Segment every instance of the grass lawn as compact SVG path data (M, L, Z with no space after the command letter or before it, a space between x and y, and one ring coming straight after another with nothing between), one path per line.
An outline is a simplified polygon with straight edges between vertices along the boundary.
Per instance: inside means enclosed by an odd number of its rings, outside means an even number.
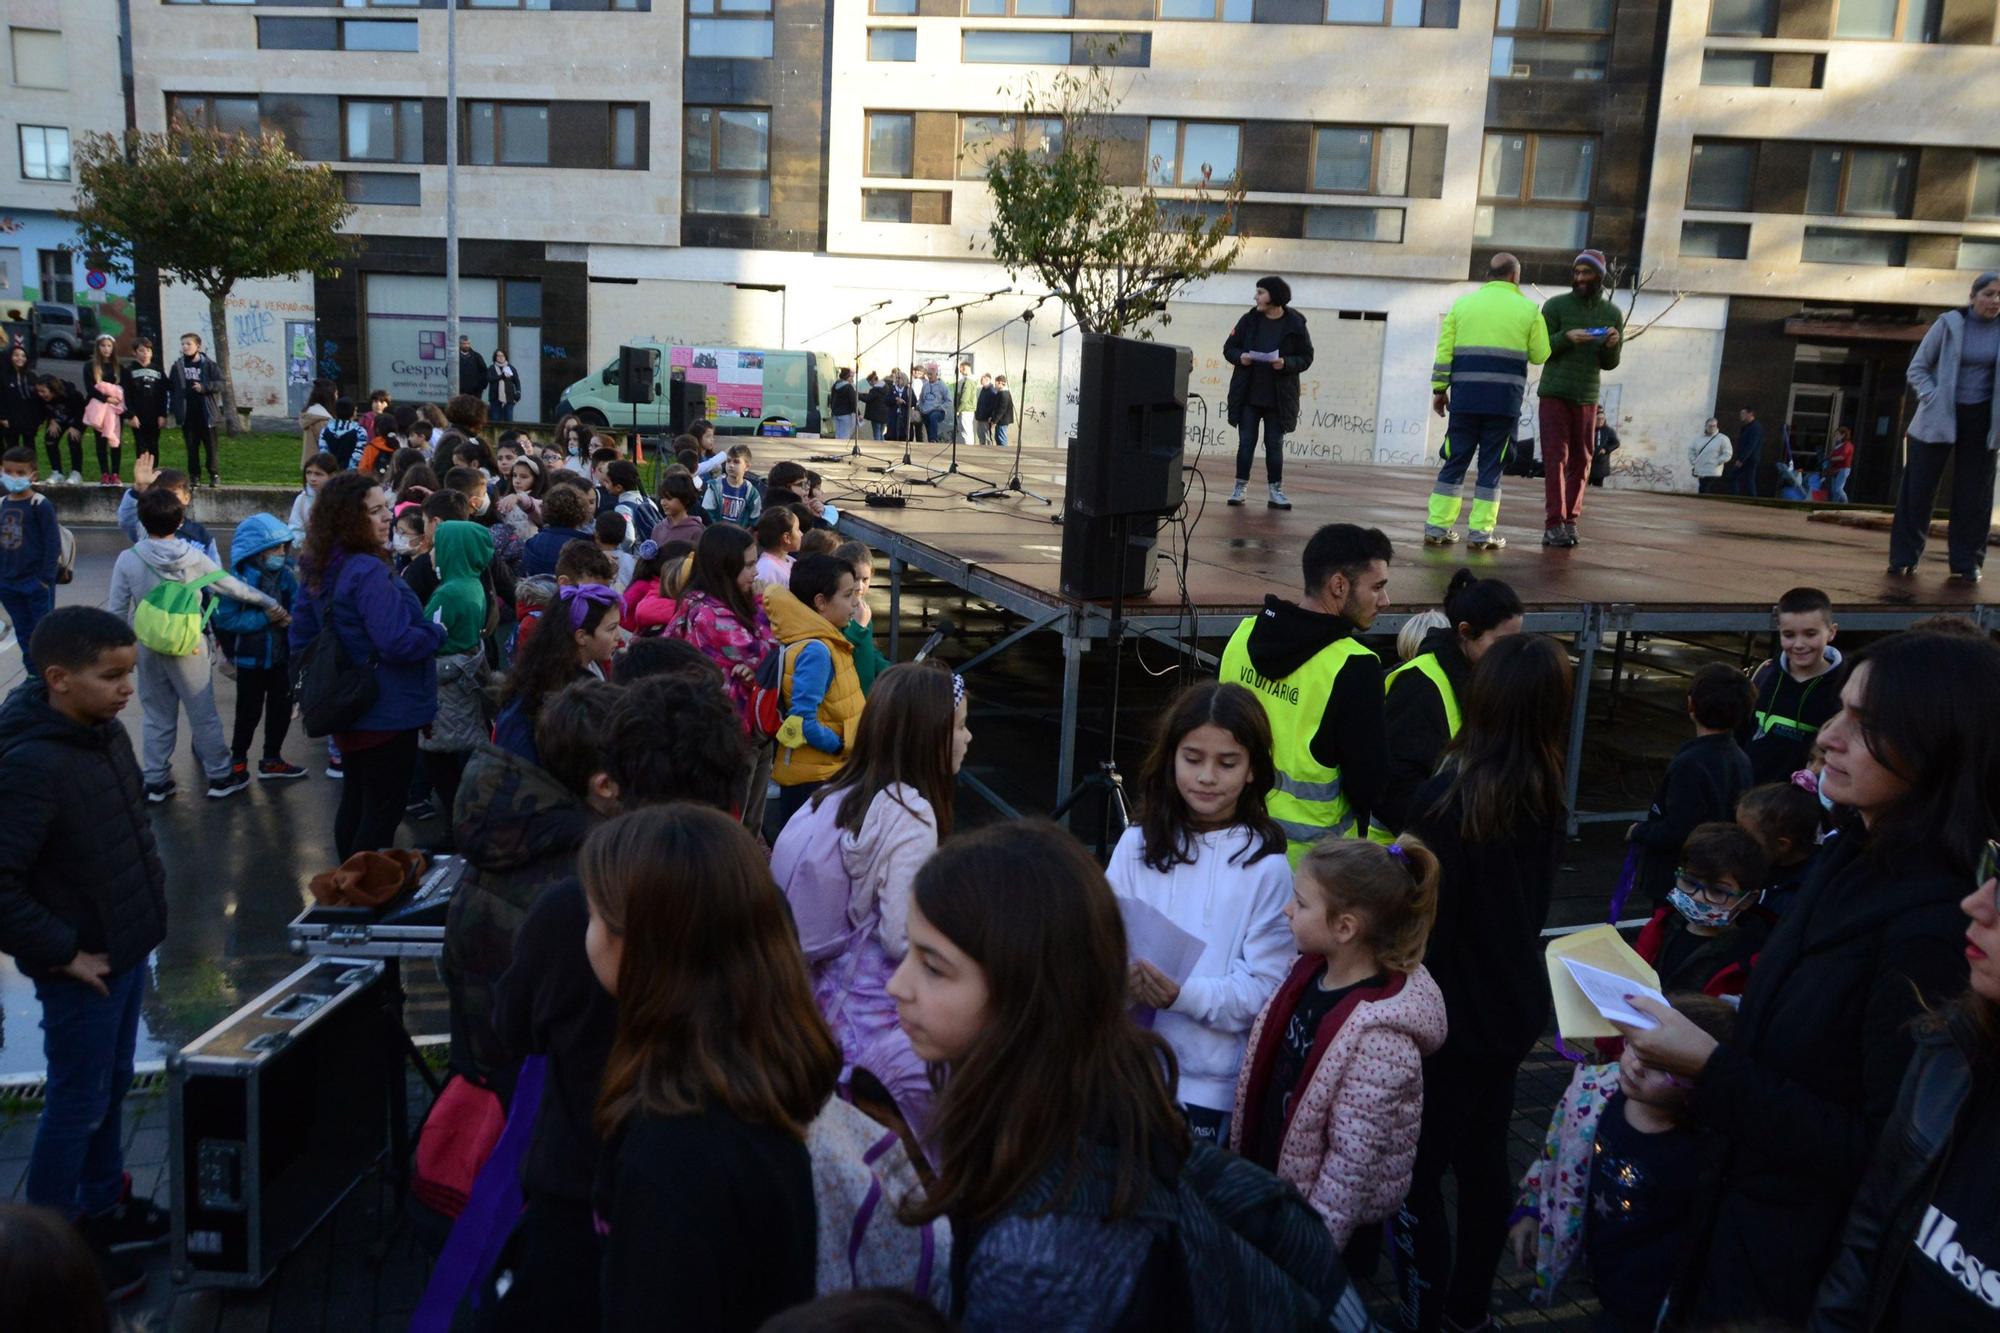
M296 490L302 483L299 462L300 439L296 430L283 433L250 433L217 438L217 459L220 478L224 485L279 485ZM186 468L187 454L181 430L171 427L161 433L158 465L162 467ZM85 481L96 481L94 442L86 431L81 448ZM129 434L121 451L121 480L130 485L136 455ZM47 463L47 451L38 446L37 468ZM206 477L196 479L205 484Z

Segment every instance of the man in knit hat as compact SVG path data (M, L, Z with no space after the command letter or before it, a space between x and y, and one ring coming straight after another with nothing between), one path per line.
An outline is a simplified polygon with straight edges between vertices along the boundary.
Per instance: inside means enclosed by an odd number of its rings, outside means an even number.
M1551 298L1541 307L1551 350L1538 387L1538 412L1545 481L1545 546L1574 547L1578 541L1576 526L1593 456L1600 388L1600 371L1618 367L1624 317L1614 302L1602 295L1608 267L1603 252L1586 248L1574 259L1572 291Z

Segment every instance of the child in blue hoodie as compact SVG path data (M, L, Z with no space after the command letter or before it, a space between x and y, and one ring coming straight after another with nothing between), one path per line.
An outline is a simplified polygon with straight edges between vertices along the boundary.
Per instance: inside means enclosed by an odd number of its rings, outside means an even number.
M287 762L280 753L290 725L292 708L287 630L271 622L263 608L224 595L210 620L219 645L236 668L236 694L231 752L231 778L248 781L248 751L261 714L264 724L263 756L256 772L259 780L286 780L307 777L307 769ZM245 584L289 608L298 587L291 552L292 533L286 523L269 514L255 513L244 519L235 530L230 548L232 573Z

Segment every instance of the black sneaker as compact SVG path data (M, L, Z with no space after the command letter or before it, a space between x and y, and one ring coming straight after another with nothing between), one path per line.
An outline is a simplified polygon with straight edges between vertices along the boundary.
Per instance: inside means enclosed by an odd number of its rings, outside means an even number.
M246 765L234 768L226 777L210 780L207 785L206 793L209 798L225 798L243 790L249 785L250 779Z
M281 758L267 758L259 762L257 773L258 780L285 780L309 777L308 770L303 767L291 764Z
M138 1293L146 1284L145 1267L133 1255L99 1251L93 1254L108 1299L113 1302L120 1302Z
M109 1212L79 1219L76 1227L95 1252L115 1255L133 1251L155 1248L166 1244L172 1232L169 1213L148 1199L135 1197L129 1194Z
M1976 585L1982 581L1982 571L1976 567L1965 571L1954 571L1948 575L1948 583L1966 585Z
M162 782L153 784L147 784L144 789L146 798L149 803L162 803L174 797L177 793L177 786L173 780L169 779Z

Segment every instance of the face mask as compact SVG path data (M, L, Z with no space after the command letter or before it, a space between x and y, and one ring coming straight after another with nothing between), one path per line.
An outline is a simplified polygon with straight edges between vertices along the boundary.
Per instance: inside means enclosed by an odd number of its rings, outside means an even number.
M1831 798L1822 790L1817 793L1817 798L1826 814L1832 815L1835 808L1835 804Z
M19 476L11 474L0 474L0 487L4 487L5 491L10 494L18 494L26 491L32 486L32 478Z
M282 554L273 554L265 556L262 562L262 567L269 572L280 572L286 567L287 557Z
M409 554L415 549L415 540L406 533L398 532L393 535L392 542L392 550L398 555Z
M471 513L476 514L484 513L489 507L491 502L489 494L482 489L472 497Z
M1730 924L1734 909L1729 907L1719 907L1699 901L1677 885L1669 892L1668 901L1690 925L1706 927L1723 927Z

